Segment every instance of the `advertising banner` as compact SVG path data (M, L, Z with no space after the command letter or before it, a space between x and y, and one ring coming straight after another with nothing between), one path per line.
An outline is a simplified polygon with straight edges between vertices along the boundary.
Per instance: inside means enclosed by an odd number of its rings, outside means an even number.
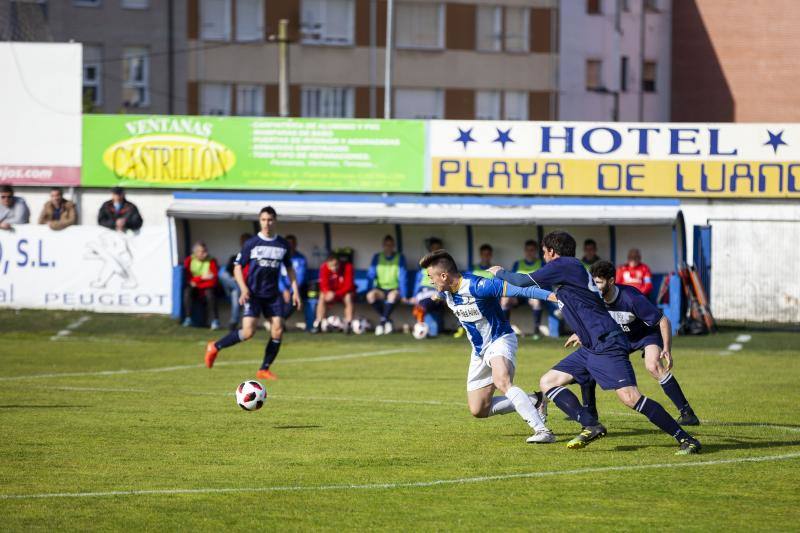
M0 46L0 71L3 75L0 85L0 184L27 185L79 185L81 164L82 47L78 43L40 43L2 42Z
M0 231L0 307L55 309L80 309L100 312L171 313L171 270L169 232L167 228L144 228L137 234L117 232L98 226L73 226L60 231L50 230L47 226L31 225L16 225L14 232Z
M450 121L431 121L429 125L430 191L437 193L604 196L753 198L800 198L800 124L719 124Z
M426 165L424 122L406 120L290 119L276 118L86 115L84 121L82 186L112 186L185 188L386 192L423 192Z

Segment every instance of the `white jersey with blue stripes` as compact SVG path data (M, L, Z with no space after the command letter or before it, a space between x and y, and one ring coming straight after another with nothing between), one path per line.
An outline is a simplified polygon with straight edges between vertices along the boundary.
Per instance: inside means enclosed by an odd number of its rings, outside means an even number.
M473 348L472 356L482 356L491 343L504 335L513 333L500 305L499 298L504 296L506 283L498 279L487 279L467 274L462 279L456 292L446 291L440 294L466 331Z

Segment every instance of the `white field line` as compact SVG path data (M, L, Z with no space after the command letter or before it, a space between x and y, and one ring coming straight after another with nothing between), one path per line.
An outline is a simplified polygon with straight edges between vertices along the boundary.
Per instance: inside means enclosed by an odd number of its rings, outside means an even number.
M181 365L143 369L125 369L87 372L55 373L0 377L0 381L13 381L29 379L95 376L109 376L140 373L158 373L201 368L205 368L203 363L189 365ZM282 360L280 365L334 361L404 353L415 353L417 350L399 349L384 350L313 358L291 359ZM259 364L262 360L248 360L246 361L222 361L215 364L215 366L233 366Z
M619 466L593 467L580 469L544 471L499 475L411 482L397 482L364 484L308 485L261 487L254 486L221 488L173 489L134 490L105 491L101 492L72 492L25 494L8 494L0 495L0 500L15 500L65 498L92 498L130 496L197 494L251 493L353 490L386 490L468 484L510 480L591 474L596 473L703 467L732 464L766 462L790 460L800 458L800 452L780 455L758 456L718 460Z
M53 341L61 340L70 335L71 331L72 331L78 328L86 322L90 320L90 316L86 315L79 318L74 322L67 325L65 329L58 331L56 335L50 337L50 340Z

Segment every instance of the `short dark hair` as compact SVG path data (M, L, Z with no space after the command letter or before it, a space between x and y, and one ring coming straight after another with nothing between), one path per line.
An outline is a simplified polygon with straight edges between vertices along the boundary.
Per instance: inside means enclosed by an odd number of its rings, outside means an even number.
M525 240L524 247L533 246L538 248L538 243L536 240L532 239Z
M616 273L614 265L610 262L605 260L601 260L593 264L590 269L590 273L593 277L597 277L605 279L615 279L615 273Z
M63 191L62 187L56 186L54 186L50 188L51 192L53 191L57 191L61 194L63 195Z
M426 249L430 250L430 249L434 244L438 244L439 246L443 246L443 242L440 238L433 236L432 236L427 239L426 239L425 243Z
M339 256L333 251L330 251L327 255L325 260L326 262L331 260L334 259L339 260Z
M543 246L552 250L560 256L567 257L575 257L576 242L573 236L564 231L557 230L547 234L543 239Z
M584 247L591 245L597 247L597 244L595 240L590 238L588 238L583 242Z
M0 186L0 192L13 194L13 187L10 185L6 185L8 184Z
M479 252L483 252L484 250L488 250L488 251L493 253L493 248L490 244L486 243L485 243L481 245L479 249Z
M293 234L289 234L285 236L286 241L287 240L293 240L297 241L297 237Z
M383 238L383 242L390 241L394 242L395 240L393 236L389 234L388 234Z
M259 218L262 214L266 213L270 214L272 217L277 219L277 214L275 210L272 206L266 206L261 209L259 213Z
M449 252L443 249L442 249L426 254L419 262L420 267L426 269L430 267L437 267L451 273L457 273L458 269L455 261Z
M123 197L125 193L123 188L118 186L116 186L111 189L111 193L114 194L123 195Z

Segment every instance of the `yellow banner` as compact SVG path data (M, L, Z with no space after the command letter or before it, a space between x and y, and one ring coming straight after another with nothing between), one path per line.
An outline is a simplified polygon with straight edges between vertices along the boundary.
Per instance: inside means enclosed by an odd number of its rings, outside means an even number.
M717 161L611 160L452 158L434 157L431 161L431 191L437 193L609 196L760 198L800 198L800 162Z

